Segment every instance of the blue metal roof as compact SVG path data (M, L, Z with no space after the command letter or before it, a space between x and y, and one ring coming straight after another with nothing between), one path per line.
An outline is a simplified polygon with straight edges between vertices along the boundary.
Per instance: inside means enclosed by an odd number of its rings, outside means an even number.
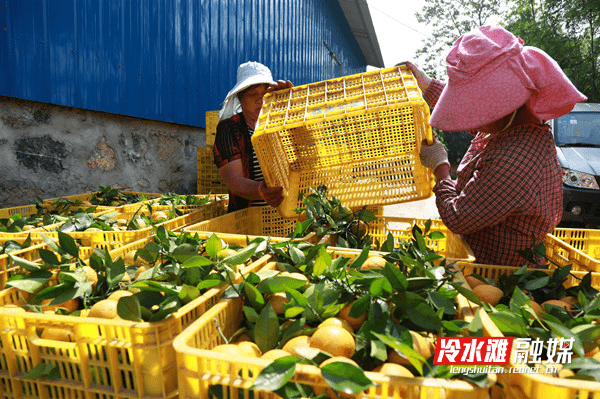
M238 65L249 60L261 62L271 68L275 79L287 79L298 85L366 71L366 61L337 0L50 0L0 0L0 95L197 126L205 126L205 111L218 109L227 92L234 84Z

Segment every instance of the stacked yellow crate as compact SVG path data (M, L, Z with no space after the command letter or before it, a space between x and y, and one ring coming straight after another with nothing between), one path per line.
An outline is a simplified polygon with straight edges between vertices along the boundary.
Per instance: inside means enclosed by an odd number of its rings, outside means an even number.
M218 111L206 111L206 142L207 146L197 148L197 167L198 171L197 182L197 192L200 194L226 194L228 191L214 162L213 151L214 140L216 132L216 127L218 123Z

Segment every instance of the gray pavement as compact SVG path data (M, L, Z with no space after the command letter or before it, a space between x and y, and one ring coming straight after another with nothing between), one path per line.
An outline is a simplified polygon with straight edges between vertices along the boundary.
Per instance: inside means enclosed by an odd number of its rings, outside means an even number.
M389 216L393 216L407 218L416 218L420 219L439 218L439 213L435 204L435 194L431 197L424 200L412 201L398 204L390 205L384 207L384 215Z

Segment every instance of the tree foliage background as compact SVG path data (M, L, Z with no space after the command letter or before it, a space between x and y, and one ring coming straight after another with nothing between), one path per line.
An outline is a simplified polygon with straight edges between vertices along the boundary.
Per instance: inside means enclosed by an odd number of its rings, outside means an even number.
M493 23L499 24L523 39L526 45L538 47L555 59L577 88L588 97L588 102L600 103L600 75L599 71L600 59L600 0L427 0L426 4L421 12L416 15L419 22L432 26L432 34L417 53L416 63L430 75L442 80L446 80L445 67L445 57L453 43L462 35L482 25ZM461 159L471 139L463 134L453 134L446 132L436 132L451 152Z

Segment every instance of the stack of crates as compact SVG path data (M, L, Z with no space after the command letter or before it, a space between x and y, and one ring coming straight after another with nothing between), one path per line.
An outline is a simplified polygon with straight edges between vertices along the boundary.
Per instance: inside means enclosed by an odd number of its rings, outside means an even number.
M219 111L206 111L206 142L207 146L197 148L197 190L198 194L226 194L228 190L214 162L213 152L213 148L217 125L219 121L218 116Z

